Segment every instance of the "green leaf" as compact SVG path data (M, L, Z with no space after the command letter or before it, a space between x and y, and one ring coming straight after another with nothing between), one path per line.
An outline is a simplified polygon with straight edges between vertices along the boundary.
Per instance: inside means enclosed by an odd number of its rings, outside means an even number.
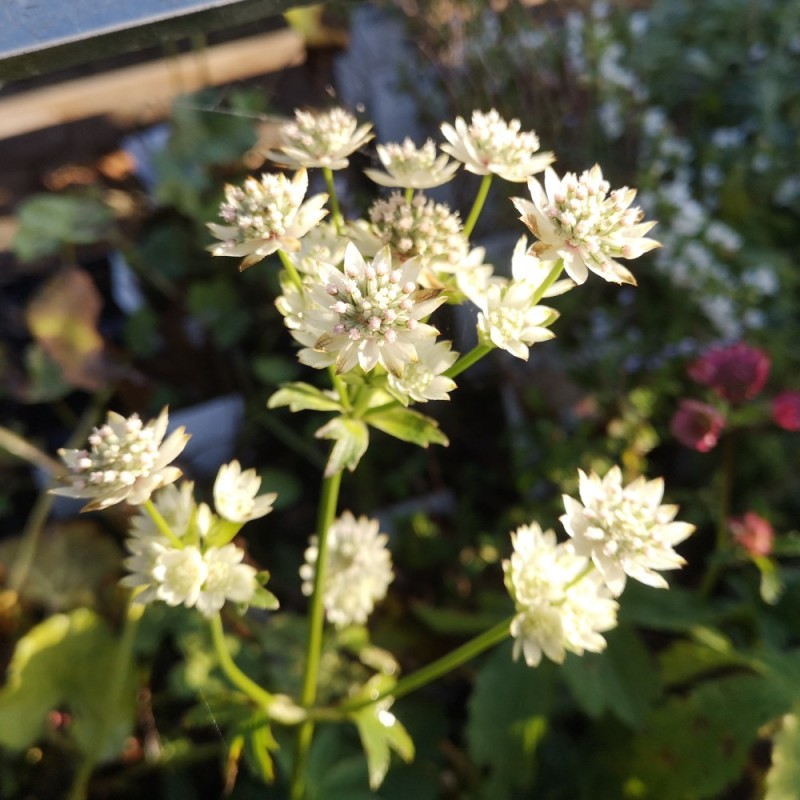
M108 704L107 689L114 677L117 642L104 620L89 609L78 609L68 615L57 614L40 623L19 640L8 670L7 682L0 692L0 744L12 750L23 750L44 735L47 713L53 709L66 706L73 717L69 732L82 751L100 760L118 754L133 725L135 709L135 684L132 669L113 708Z
M785 713L792 703L784 688L768 677L749 675L738 675L705 683L689 695L673 698L670 703L651 714L646 727L635 739L630 777L642 786L647 800L696 800L719 797L727 785L740 775L761 726Z
M620 620L637 626L655 630L683 633L698 625L707 625L714 622L720 615L720 611L697 602L696 593L673 586L668 592L633 581L628 583L625 593L625 600L620 609Z
M270 727L265 721L244 733L244 745L243 752L244 758L251 772L265 783L271 783L275 776L273 760L270 753L278 748Z
M565 661L562 674L574 696L585 712L594 718L608 711L628 725L635 728L641 727L648 712L658 696L660 689L658 676L646 648L634 632L626 628L618 628L606 635L608 645L606 651L600 654L588 653L581 657L570 655Z
M309 384L302 382L295 382L283 386L270 397L267 404L268 408L272 409L284 406L288 406L292 412L305 410L328 411L336 411L341 412L343 409L334 392L325 392Z
M523 661L512 661L510 642L506 642L490 654L479 671L469 703L469 716L466 733L470 754L476 765L487 770L485 797L512 797L514 787L529 787L532 781L537 747L547 730L547 718L551 711L556 697L556 668L549 662L544 662L536 669L528 668Z
M425 626L436 633L455 636L476 636L497 624L510 613L505 608L501 614L490 611L480 612L470 612L449 608L440 608L419 602L412 604L412 613L419 618Z
M659 653L660 671L664 684L670 686L686 684L704 674L717 673L725 669L739 669L753 665L749 659L736 652L729 640L715 641L706 638L702 641L677 640Z
M65 243L74 244L85 244L103 240L110 234L114 221L113 214L108 206L96 197L52 194L40 194L28 198L16 209L19 227L13 242L14 252L20 260L26 261L57 254Z
M353 472L368 447L369 439L368 427L361 421L341 416L333 419L317 431L315 437L320 438L335 440L335 444L332 450L324 472L325 477L330 477L346 468Z
M411 409L399 407L394 407L373 412L368 412L365 416L365 421L370 425L395 438L427 448L431 444L438 444L446 446L450 443L444 433L440 430L437 422L431 418Z
M800 706L796 705L793 712L784 716L781 722L781 728L773 739L772 756L772 765L766 776L766 792L763 800L796 800L800 795Z
M370 789L376 790L381 786L388 770L391 758L391 751L396 752L407 764L414 759L414 745L407 731L392 713L380 704L373 704L351 715L358 729L365 755L367 759Z
M235 287L226 279L221 278L214 280L194 283L187 292L186 302L188 311L208 329L217 345L223 349L233 346L244 336L251 323L250 316L242 308L241 299Z

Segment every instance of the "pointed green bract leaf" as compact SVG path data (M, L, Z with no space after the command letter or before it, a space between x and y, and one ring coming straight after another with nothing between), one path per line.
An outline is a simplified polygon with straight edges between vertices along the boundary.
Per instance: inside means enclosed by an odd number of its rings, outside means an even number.
M427 448L431 443L446 446L450 443L444 433L440 430L437 422L431 418L411 409L399 407L394 407L366 414L365 419L368 424L395 438Z
M367 426L361 421L341 416L333 419L317 431L315 437L320 438L335 440L324 474L329 477L345 469L354 471L368 446L369 438Z
M271 783L275 776L273 760L270 753L279 747L268 724L264 723L244 733L244 742L243 753L245 761L252 773L266 783Z
M773 739L772 756L772 765L766 777L766 793L763 800L794 800L800 796L800 705L796 704L792 713L785 715L782 720L780 729Z
M382 783L388 770L392 751L396 752L404 761L409 762L414 759L414 745L407 731L390 711L379 704L369 706L353 713L352 717L358 729L368 766L370 789L377 790Z
M281 387L269 399L267 405L270 409L286 406L293 412L305 410L328 411L342 411L341 404L333 393L325 392L309 384L302 382L295 382Z

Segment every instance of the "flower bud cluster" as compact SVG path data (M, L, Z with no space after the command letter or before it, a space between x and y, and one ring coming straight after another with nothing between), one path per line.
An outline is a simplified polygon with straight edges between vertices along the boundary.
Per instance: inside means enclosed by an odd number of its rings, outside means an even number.
M452 179L460 165L456 162L450 162L447 155L437 155L436 145L430 138L419 149L410 138L406 138L402 144L392 143L377 145L376 152L386 172L373 169L364 169L365 174L372 180L382 186L420 190L432 188L442 185Z

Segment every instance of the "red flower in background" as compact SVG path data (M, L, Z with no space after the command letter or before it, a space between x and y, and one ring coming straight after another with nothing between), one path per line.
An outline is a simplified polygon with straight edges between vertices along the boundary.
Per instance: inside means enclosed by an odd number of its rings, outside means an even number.
M707 452L715 447L726 422L724 416L714 407L700 401L689 399L680 400L678 409L672 418L670 429L675 438L684 445L700 452Z
M690 377L700 384L711 388L721 397L732 404L737 405L753 398L761 391L766 381L770 367L770 359L765 352L742 343L738 343L726 347L712 348L690 365L687 370Z
M780 393L773 399L772 406L772 420L780 427L789 431L800 431L800 391L787 390Z
M753 556L768 556L772 551L774 536L773 528L769 522L754 512L747 512L743 517L729 519L730 530L739 545L746 550Z

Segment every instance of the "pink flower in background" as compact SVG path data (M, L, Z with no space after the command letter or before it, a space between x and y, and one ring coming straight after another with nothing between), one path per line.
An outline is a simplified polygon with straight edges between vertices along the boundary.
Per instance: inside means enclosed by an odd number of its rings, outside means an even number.
M714 448L726 423L724 416L714 407L700 401L689 399L680 400L680 406L672 418L670 429L675 438L685 446L701 452L707 452Z
M787 390L778 394L772 401L772 420L780 427L789 431L800 431L800 391L792 390Z
M753 512L747 512L743 517L729 519L730 530L737 543L752 556L768 556L772 551L774 532L770 523L764 518Z
M720 397L733 404L740 404L755 397L762 389L766 381L770 367L770 360L765 351L740 343L724 347L712 348L690 365L687 370L690 377L697 382L713 389Z

